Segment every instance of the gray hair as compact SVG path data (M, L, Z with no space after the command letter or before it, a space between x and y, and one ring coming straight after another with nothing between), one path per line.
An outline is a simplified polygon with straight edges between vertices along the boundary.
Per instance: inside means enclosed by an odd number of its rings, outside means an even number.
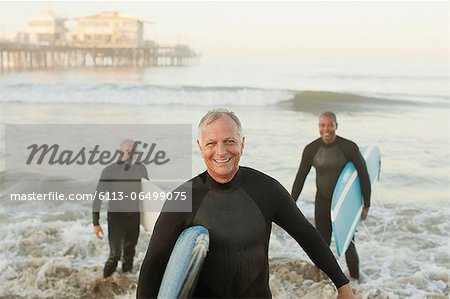
M126 144L133 144L134 146L135 142L135 141L131 139L126 139L122 141L120 145L120 149L121 148Z
M239 119L235 114L235 113L226 109L220 108L212 110L211 110L206 113L202 118L198 126L198 136L199 140L201 140L203 127L212 123L216 120L227 116L233 120L237 126L239 139L243 139L243 132L241 123Z
M330 111L326 111L322 113L321 113L319 117L319 122L322 117L328 117L332 118L333 122L337 124L337 118L335 114L336 113L334 113Z

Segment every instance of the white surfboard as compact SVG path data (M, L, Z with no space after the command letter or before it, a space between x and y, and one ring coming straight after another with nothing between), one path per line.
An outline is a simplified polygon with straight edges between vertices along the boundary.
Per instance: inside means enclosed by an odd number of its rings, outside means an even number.
M152 194L160 194L164 191L159 187L155 184L144 178L142 178L141 181L142 195L143 193L142 199L140 199L140 209L141 215L140 220L141 224L147 232L152 233L157 220L164 204L165 200L156 199L152 200L155 196Z

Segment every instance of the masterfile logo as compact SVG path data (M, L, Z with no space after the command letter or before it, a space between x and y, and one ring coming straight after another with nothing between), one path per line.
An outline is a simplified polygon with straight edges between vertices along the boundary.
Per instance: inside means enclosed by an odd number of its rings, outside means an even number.
M163 165L169 162L170 158L166 158L166 152L163 150L159 150L155 151L156 143L149 144L139 141L134 141L133 147L132 149L133 155L129 155L126 159L124 152L118 149L113 152L107 150L101 151L100 149L100 145L96 145L90 150L83 146L79 151L68 149L61 150L58 144L49 145L45 144L38 145L33 143L26 148L30 150L30 154L26 162L29 165L33 163L40 165L45 162L51 165L69 165L73 164L82 165L84 164L93 165L97 163L101 165L108 165L114 162L124 161L125 159L127 165L131 165L133 163L138 163L148 165L153 163L156 165ZM139 151L138 146L142 144L144 151Z
M92 195L98 189L98 185L103 182L112 187L98 194L107 201L139 201L160 202L160 199L173 198L173 191L179 186L190 179L192 174L192 154L193 142L191 125L181 124L155 125L5 125L5 157L4 188L7 199L9 194L21 194L13 196L15 205L23 204L38 209L45 205L60 206L70 203L89 204L87 200L79 200L80 195ZM147 178L159 189L159 193L143 184L145 193L136 190L141 190L141 178ZM137 206L127 205L127 211L137 210ZM189 197L189 192L182 196ZM73 204L68 208L73 210Z
M154 179L189 179L192 172L192 125L178 124L168 125L5 125L5 147L6 157L5 162L6 170L10 172L19 171L26 173L39 173L56 176L67 176L86 179L91 177L96 178L104 167L115 162L123 161L128 164L139 163L149 167ZM122 141L127 140L133 140L129 155L124 160L124 153L120 148Z

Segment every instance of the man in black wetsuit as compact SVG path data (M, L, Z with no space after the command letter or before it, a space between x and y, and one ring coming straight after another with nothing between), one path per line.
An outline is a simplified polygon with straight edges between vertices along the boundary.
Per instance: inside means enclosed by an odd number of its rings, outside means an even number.
M300 245L310 257L314 263L330 277L338 289L338 298L354 298L350 286L328 247L317 231L304 217L284 187L274 179L254 169L238 166L244 147L244 139L240 122L234 113L220 108L209 112L200 120L198 146L208 169L189 181L192 185L192 212L163 212L158 219L141 269L137 291L137 298L153 298L157 296L164 272L173 247L179 235L185 228L195 225L204 225L210 232L210 247L192 297L199 298L270 298L269 280L268 251L272 222L276 223L286 230ZM178 190L189 188L182 185Z
M321 137L306 146L303 152L300 166L294 182L291 194L296 201L301 192L308 174L313 165L316 170L316 186L317 190L315 200L315 217L316 227L319 231L326 242L330 246L332 229L330 216L332 195L337 181L340 174L347 162L353 162L357 171L359 177L364 203L362 215L362 220L366 219L370 204L371 186L366 165L357 145L351 141L336 135L337 124L336 115L332 112L323 112L319 118L319 132ZM353 240L350 244L345 254L351 278L359 279L359 261L355 245Z
M132 201L132 192L139 198L138 192L141 192L141 178L148 178L147 172L145 166L138 163L134 163L132 159L135 141L127 139L122 142L120 149L123 153L122 160L108 166L103 170L97 188L96 196L93 205L93 218L94 232L98 239L102 239L104 233L102 227L99 222L99 215L102 201L109 197L107 218L108 222L108 238L110 250L109 257L105 264L103 274L105 278L111 276L116 269L119 260L123 255L122 264L122 268L123 272L131 272L134 258L135 250L139 235L140 216L139 209L139 200Z

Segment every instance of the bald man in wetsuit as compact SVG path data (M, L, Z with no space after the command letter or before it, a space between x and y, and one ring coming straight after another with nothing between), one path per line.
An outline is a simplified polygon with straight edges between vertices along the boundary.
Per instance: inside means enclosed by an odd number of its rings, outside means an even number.
M357 171L359 177L364 203L362 215L362 220L366 219L370 205L371 186L366 165L357 145L353 142L336 135L337 124L336 115L332 112L327 111L321 114L319 118L319 132L321 137L306 146L303 153L299 169L294 182L291 194L294 200L297 200L303 188L307 176L312 166L316 168L316 186L317 190L315 198L315 219L316 227L328 245L330 245L332 229L330 211L331 213L331 201L337 180L345 165L349 162L353 162ZM345 254L349 271L352 278L359 279L359 259L353 239Z
M141 270L137 290L137 298L156 298L169 257L179 234L188 227L196 225L206 226L210 234L210 247L192 297L197 298L272 298L269 286L269 268L268 251L272 222L276 223L288 232L308 254L313 262L329 276L338 289L338 298L353 298L353 294L347 279L341 270L329 248L315 228L307 221L283 186L274 179L254 169L238 166L244 147L244 139L240 121L234 113L224 109L219 109L208 112L200 121L198 145L207 170L189 181L192 185L192 212L162 212L157 221ZM188 189L182 185L178 190Z
M107 193L111 199L117 199L108 202L108 211L107 215L108 227L108 238L110 250L109 256L104 266L103 273L104 278L111 276L115 271L119 260L122 258L122 269L124 273L132 271L135 249L138 241L140 220L139 203L137 200L132 201L132 194L139 194L141 191L141 178L149 179L146 168L143 164L135 163L133 157L135 149L135 141L126 138L121 144L120 149L123 154L122 160L107 166L102 172L97 188L96 196L93 203L93 218L94 232L98 239L102 239L104 234L103 229L99 222L100 214L100 210L102 202L101 197L107 197Z

